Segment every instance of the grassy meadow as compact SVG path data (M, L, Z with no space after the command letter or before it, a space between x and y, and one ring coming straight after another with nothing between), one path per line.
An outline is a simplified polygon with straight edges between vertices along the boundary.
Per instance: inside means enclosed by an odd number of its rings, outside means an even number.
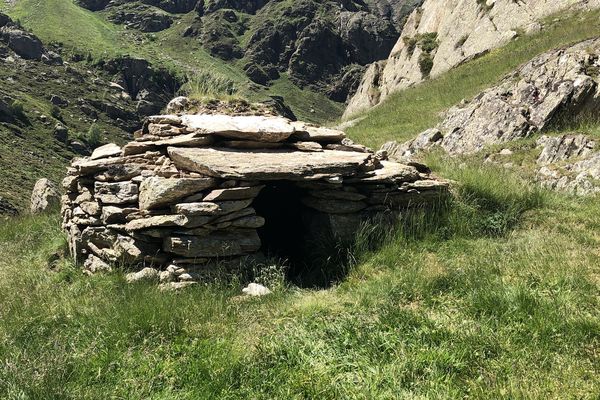
M451 160L433 154L428 161L438 173L456 181L455 198L439 205L434 212L412 212L396 227L383 231L366 227L351 255L349 276L326 291L302 289L282 283L277 268L258 272L259 280L275 288L275 294L259 299L239 298L242 282L217 281L175 293L160 292L155 283L126 284L120 272L88 278L60 254L66 250L57 216L27 217L0 224L0 399L86 399L109 398L189 399L392 399L519 398L596 399L600 391L600 303L599 290L600 262L600 202L595 198L576 198L544 191L505 171L467 159Z

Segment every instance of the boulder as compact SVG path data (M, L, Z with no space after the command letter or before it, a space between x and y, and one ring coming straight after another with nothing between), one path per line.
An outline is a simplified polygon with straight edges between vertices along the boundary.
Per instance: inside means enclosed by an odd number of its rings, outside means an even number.
M37 37L29 33L14 27L5 27L0 29L0 35L7 43L9 48L22 58L30 60L41 60L44 50L42 43Z
M250 283L248 286L242 289L243 294L248 296L257 297L263 296L267 295L271 293L271 290L264 286L256 283Z
M83 266L84 270L90 274L95 274L101 272L108 272L112 271L112 267L107 263L95 255L91 254L86 260Z
M147 267L136 273L130 273L126 275L125 279L127 283L134 283L142 281L151 281L158 280L159 276L159 271L156 269Z
M53 133L54 138L59 141L63 143L67 143L68 139L68 128L60 122L55 125Z
M167 104L166 111L169 114L176 114L183 113L186 109L189 103L189 99L184 96L180 96L173 99Z
M31 195L31 205L30 209L33 214L56 210L60 207L60 203L61 197L55 184L47 179L43 178L36 182Z
M57 95L51 95L50 100L51 103L56 106L61 107L63 108L68 106L69 104L68 100L64 99L61 97Z

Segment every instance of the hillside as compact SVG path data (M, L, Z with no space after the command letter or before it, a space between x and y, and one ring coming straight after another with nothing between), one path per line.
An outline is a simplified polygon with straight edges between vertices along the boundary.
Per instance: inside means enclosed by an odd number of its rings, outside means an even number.
M387 58L369 66L356 93L350 101L344 115L347 118L354 114L378 104L392 94L436 77L453 68L505 45L522 35L528 35L546 29L547 23L552 21L552 17L578 10L597 10L600 6L598 0L561 0L549 1L527 0L520 1L504 0L475 1L449 0L430 0L425 2L410 15L398 41Z
M552 126L529 137L487 148L473 154L450 156L438 150L420 155L435 174L453 181L453 197L433 208L406 213L396 227L364 226L354 247L334 253L324 268L335 266L345 276L327 289L298 288L285 280L285 266L264 264L245 277L217 276L215 280L177 293L159 291L155 282L126 284L120 271L87 277L65 255L67 244L56 215L18 218L0 226L0 361L0 398L35 398L288 399L292 398L345 399L446 399L465 398L488 399L596 399L599 387L600 309L600 228L598 196L576 197L562 191L549 191L531 183L541 149L535 144L542 134L554 137L577 134L598 139L600 122L591 118L584 123ZM348 131L353 138L375 147L389 140L405 141L440 122L447 109L500 82L506 74L545 51L599 36L598 11L553 17L541 32L525 36L411 89L390 97ZM238 296L249 278L273 288L274 294L257 299Z
M119 1L19 0L0 3L0 11L8 14L23 37L32 34L31 43L41 42L45 50L56 56L55 62L47 63L40 59L27 59L0 44L0 75L3 79L0 95L6 107L16 104L23 114L16 118L4 116L0 125L0 168L8 173L0 177L0 196L6 209L21 211L27 207L27 200L35 181L43 176L58 181L69 159L105 142L127 140L145 116L158 113L175 94L186 94L192 97L244 98L253 101L269 100L271 96L281 96L298 118L308 121L322 122L334 120L342 113L345 100L357 84L365 64L385 56L397 38L404 17L419 1L409 0L354 2L283 1L244 2L198 2ZM58 122L68 130L68 137L56 140L55 129ZM95 132L95 143L85 142L90 130Z
M470 99L484 89L497 83L505 76L517 67L537 55L554 48L600 36L600 10L590 12L578 12L552 16L543 22L544 27L540 32L518 38L506 45L474 60L463 64L437 77L405 90L394 93L379 106L367 112L360 113L355 116L356 124L347 130L350 136L359 142L377 149L386 141L395 140L401 142L411 139L421 132L436 125L442 116L443 111L459 103L464 99Z

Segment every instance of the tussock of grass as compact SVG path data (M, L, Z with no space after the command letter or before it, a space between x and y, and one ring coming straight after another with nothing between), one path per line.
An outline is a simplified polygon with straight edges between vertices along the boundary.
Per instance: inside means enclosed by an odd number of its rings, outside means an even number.
M196 99L200 100L211 99L227 100L239 97L240 90L237 85L236 82L222 75L220 75L206 71L200 71L187 77L186 84L181 88L181 92L192 99Z

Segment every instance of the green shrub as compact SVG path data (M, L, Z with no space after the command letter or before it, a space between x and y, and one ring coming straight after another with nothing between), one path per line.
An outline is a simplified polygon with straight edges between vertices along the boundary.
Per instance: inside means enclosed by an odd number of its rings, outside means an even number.
M405 37L404 36L403 41L407 48L407 50L409 57L412 57L418 41L417 37Z
M10 111L13 116L20 117L24 115L24 104L20 101L16 100L15 99L10 106Z
M430 77L429 76L434 64L433 57L428 53L423 52L419 57L418 61L420 70L424 78Z
M429 33L420 34L417 39L418 39L418 45L421 50L426 53L431 53L437 49L439 45L437 38L437 32L427 32Z
M101 133L100 129L96 124L92 124L83 139L93 148L98 147L101 143Z
M62 120L62 117L61 110L58 106L54 105L53 105L51 109L51 116L58 120Z

